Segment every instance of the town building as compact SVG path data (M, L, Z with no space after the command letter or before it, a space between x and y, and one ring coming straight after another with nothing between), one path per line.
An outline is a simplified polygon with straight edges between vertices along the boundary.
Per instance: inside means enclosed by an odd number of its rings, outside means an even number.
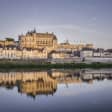
M50 58L55 59L68 59L67 63L72 61L71 58L76 60L76 59L72 57L77 57L75 52L77 52L79 54L77 51L79 51L83 49L84 48L92 49L94 47L93 44L72 44L67 41L63 43L58 43L58 40L55 34L53 33L37 33L35 29L32 31L28 31L24 36L23 34L19 36L18 40L16 41L15 42L13 38L7 38L4 40L0 40L0 59L25 59L23 60L30 59L28 60L46 59ZM87 54L86 52L85 56ZM65 62L64 60L63 62ZM79 58L79 55L78 56Z
M86 48L90 49L94 48L93 44L73 44L69 43L69 41L64 42L66 43L62 43L58 44L57 49L57 50L62 51L72 51L83 50L81 49Z
M112 49L108 49L104 51L104 57L112 58Z
M104 49L98 48L99 49L94 49L93 52L93 57L104 57Z
M81 50L80 53L80 57L84 58L87 57L92 57L93 55L93 49L92 49L85 48Z
M40 48L36 49L30 49L26 48L22 49L22 50L14 46L10 46L6 47L0 47L0 59L12 59L10 60L16 59L16 60L20 59L25 60L32 60L43 59L47 59L48 58L48 54L46 49L44 48L38 49Z

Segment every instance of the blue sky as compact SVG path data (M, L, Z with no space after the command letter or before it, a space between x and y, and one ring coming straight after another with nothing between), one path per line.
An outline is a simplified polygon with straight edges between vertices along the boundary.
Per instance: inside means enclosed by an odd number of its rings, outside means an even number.
M86 43L91 43L95 44L95 46L99 47L108 48L112 48L112 43L111 45L112 39L112 0L0 0L0 39L2 39L6 37L12 37L16 39L17 39L19 34L24 33L35 28L37 29L37 32L54 32L57 36L59 41L62 42L68 39L70 42L75 43L83 42Z

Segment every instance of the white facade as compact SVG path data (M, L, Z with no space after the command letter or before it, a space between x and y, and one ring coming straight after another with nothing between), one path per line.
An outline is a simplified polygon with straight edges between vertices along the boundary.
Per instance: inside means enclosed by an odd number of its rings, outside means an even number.
M0 59L47 59L47 50L43 49L44 50L29 50L25 49L21 50L14 48L0 48Z
M104 57L112 57L112 53L110 52L104 52Z
M55 52L57 53L52 53L51 56L51 58L55 59L59 59L70 58L70 54L65 53L61 52Z
M92 57L93 55L93 51L91 50L85 50L80 52L80 57Z
M104 53L102 52L93 52L93 56L96 57L103 57L104 55Z

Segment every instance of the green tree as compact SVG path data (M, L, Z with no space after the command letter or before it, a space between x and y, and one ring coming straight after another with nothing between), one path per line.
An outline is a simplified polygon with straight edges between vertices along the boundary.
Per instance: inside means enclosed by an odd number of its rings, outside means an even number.
M14 41L14 39L9 37L8 37L7 36L6 41Z

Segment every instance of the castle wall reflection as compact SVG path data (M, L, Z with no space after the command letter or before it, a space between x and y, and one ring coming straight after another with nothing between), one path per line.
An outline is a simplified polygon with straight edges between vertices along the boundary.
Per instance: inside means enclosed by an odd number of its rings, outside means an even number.
M81 83L86 83L90 84L94 83L94 80L102 80L106 79L111 80L112 78L112 72L107 71L103 72L98 70L99 71L94 71L94 72L86 70L50 70L46 71L41 71L23 72L0 72L0 87L4 87L8 89L12 89L13 87L17 87L19 93L27 94L28 96L35 97L38 95L53 95L58 89L58 84L64 84Z

